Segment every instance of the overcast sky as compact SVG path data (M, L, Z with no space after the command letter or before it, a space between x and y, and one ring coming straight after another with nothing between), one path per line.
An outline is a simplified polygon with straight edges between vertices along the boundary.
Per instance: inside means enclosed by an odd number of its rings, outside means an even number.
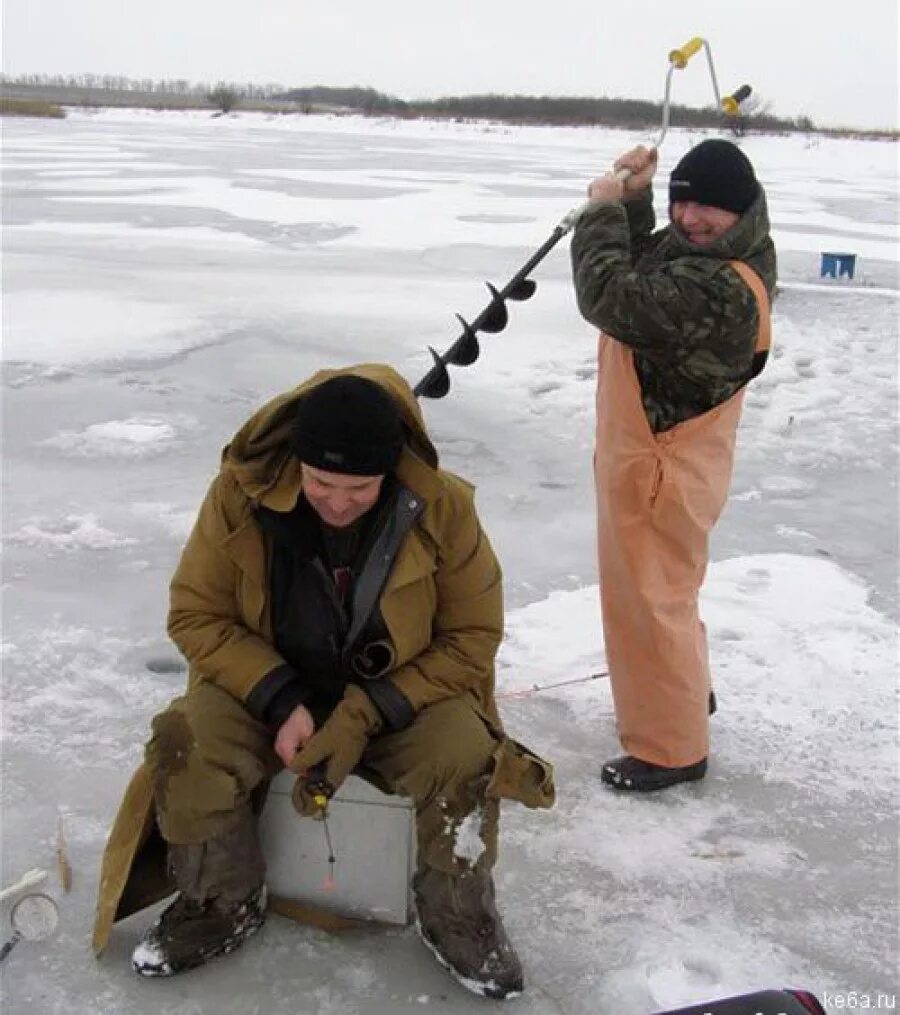
M662 96L669 51L696 34L709 41L723 95L745 82L781 116L807 115L821 125L898 126L898 0L693 0L685 5L667 0L615 3L590 0L304 0L3 0L3 69L7 76L31 72L121 74L131 77L178 78L301 85L365 85L406 99L478 92L623 96L659 100ZM675 102L708 105L714 95L702 52L672 82Z

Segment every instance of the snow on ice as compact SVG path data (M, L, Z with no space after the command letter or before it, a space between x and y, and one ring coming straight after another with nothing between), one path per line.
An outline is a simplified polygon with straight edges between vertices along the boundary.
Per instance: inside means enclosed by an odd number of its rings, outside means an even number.
M236 955L167 983L135 978L127 958L151 913L118 925L102 963L88 950L99 860L108 826L155 712L180 691L184 676L164 635L168 579L225 441L260 403L324 365L387 360L414 383L430 366L426 346L445 348L457 335L453 311L472 317L484 303L483 278L502 285L583 195L586 181L642 137L622 132L330 118L98 111L47 122L8 120L4 126L4 520L2 885L38 865L53 870L58 816L64 814L75 885L68 896L50 879L63 921L52 942L19 945L3 968L3 999L9 1012L316 1013L483 1010L427 956L412 929L376 929L335 937L276 918ZM781 269L773 358L747 396L732 498L717 533L703 603L718 701L709 778L646 800L618 796L600 787L600 764L617 751L608 681L586 678L605 670L595 579L591 474L595 338L574 309L564 241L537 270L538 295L513 309L506 332L485 338L478 363L452 373L452 395L423 408L446 465L476 482L482 518L504 566L509 611L497 682L509 730L555 762L560 800L551 813L505 809L497 895L527 972L518 1012L633 1015L764 986L896 994L897 816L897 198L895 146L878 142L750 135L742 142L767 186ZM838 248L858 254L855 280L819 281L818 253ZM661 151L661 179L700 134L673 130Z

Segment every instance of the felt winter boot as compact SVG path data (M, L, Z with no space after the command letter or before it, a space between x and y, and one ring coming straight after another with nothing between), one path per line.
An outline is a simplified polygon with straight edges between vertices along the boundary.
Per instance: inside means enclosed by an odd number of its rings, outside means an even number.
M424 943L465 988L481 996L502 999L519 995L524 987L522 967L505 931L494 902L494 885L489 872L476 870L460 874L450 874L423 866L413 880L418 930Z
M266 914L265 866L258 840L255 818L248 808L228 830L213 838L198 844L169 844L168 861L179 895L148 930L131 956L135 972L145 976L171 976L200 965L217 956L232 952L264 925Z
M146 932L132 955L132 967L142 976L171 976L200 965L215 957L232 952L264 924L266 913L266 888L261 885L242 902L229 904L218 899L200 901L192 900L181 893Z

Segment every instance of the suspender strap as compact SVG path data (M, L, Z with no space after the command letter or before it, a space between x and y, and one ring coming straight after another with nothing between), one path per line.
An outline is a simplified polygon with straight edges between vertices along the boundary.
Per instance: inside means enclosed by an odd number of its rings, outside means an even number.
M767 291L761 278L751 267L742 261L732 260L728 264L741 278L750 289L756 299L758 310L759 324L754 355L748 381L759 375L766 364L771 344L771 318L770 303Z

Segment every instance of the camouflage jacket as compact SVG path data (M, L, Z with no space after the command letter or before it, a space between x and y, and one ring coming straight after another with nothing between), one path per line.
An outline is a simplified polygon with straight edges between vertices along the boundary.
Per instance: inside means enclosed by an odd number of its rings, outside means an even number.
M748 380L758 325L758 310L753 293L726 262L733 259L744 261L760 275L772 299L776 280L776 257L771 239L765 196L762 190L754 203L732 228L710 247L696 246L673 225L655 232L651 189L627 204L599 202L581 215L570 246L578 308L588 321L632 349L646 413L652 430L657 433L705 412L729 398Z

